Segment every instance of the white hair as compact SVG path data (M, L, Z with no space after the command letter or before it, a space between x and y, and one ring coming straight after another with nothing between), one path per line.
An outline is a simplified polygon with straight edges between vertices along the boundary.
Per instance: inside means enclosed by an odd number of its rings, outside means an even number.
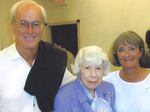
M40 8L40 10L41 10L44 21L45 24L46 22L46 12L44 8L42 8L44 7L32 0L19 0L19 1L15 3L12 7L10 11L10 16L11 22L14 22L16 18L16 12L18 7L24 4L34 5Z
M91 64L102 65L104 69L104 75L107 75L110 69L108 68L110 68L108 59L106 53L104 53L102 49L100 47L94 46L86 46L88 47L81 48L78 53L75 59L75 61L73 65L72 66L73 73L77 75L80 71L80 65L83 64L89 63Z

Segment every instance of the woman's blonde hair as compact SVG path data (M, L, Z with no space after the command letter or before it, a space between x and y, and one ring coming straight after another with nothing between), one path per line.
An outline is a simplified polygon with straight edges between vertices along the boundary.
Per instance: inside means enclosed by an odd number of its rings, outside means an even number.
M139 63L141 66L144 65L144 61L143 58L145 54L145 51L144 42L140 36L134 32L132 31L128 31L126 32L121 33L116 39L115 39L110 51L109 56L110 61L113 65L117 66L121 66L120 62L119 62L117 53L118 49L121 44L125 44L127 43L133 45L138 48L139 48L140 52L141 50L142 55L139 61Z

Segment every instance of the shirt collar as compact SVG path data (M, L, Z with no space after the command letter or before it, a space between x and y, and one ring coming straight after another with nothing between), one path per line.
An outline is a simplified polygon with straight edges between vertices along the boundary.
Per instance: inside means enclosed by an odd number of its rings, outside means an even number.
M80 103L87 102L90 98L90 100L94 100L94 99L87 90L82 83L79 76L78 76L75 82L77 86L79 91L78 90L78 95L80 102ZM97 92L95 90L95 98L99 97L97 96Z
M90 100L94 100L94 99L87 89L85 87L81 81L80 79L81 86L83 87L83 88L86 95ZM97 94L95 90L95 99L97 96Z
M22 59L22 58L18 51L17 51L15 43L13 44L9 47L9 54L8 55L11 60Z

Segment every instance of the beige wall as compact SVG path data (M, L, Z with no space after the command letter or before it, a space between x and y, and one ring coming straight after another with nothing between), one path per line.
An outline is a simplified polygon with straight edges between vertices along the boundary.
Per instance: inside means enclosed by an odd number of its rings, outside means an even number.
M146 30L150 28L150 10L149 3L150 5L150 0L67 0L67 4L61 5L56 5L52 3L51 4L51 0L34 0L36 1L43 5L46 9L48 17L48 22L52 23L55 22L68 21L73 20L80 19L80 31L79 46L81 47L89 45L97 45L101 47L107 52L108 52L111 45L111 44L116 36L122 32L127 30L131 30L135 31L144 38ZM7 46L11 43L12 43L12 34L11 30L9 26L9 10L12 4L19 0L1 0L0 7L1 14L0 21L0 37L2 41L0 43L0 47L3 48ZM44 39L48 40L50 39L46 38ZM44 37L46 37L45 34Z

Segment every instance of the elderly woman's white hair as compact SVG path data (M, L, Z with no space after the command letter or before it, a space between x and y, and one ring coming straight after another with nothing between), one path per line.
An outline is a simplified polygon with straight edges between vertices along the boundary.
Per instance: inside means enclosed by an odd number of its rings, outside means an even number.
M109 70L110 66L109 68L109 63L106 53L104 53L102 49L100 47L96 46L90 46L82 48L81 48L78 53L75 59L74 65L72 65L72 67L73 73L77 75L80 71L80 65L83 64L87 63L99 65L102 65L104 69L104 75L107 75L110 69Z
M22 5L23 5L27 4L25 5L29 4L30 5L31 4L36 6L39 7L42 13L43 19L45 24L47 20L46 19L46 12L44 8L42 8L44 7L32 0L21 0L17 2L12 6L12 7L10 11L10 15L11 23L13 23L15 21L16 17L16 12L18 7Z

